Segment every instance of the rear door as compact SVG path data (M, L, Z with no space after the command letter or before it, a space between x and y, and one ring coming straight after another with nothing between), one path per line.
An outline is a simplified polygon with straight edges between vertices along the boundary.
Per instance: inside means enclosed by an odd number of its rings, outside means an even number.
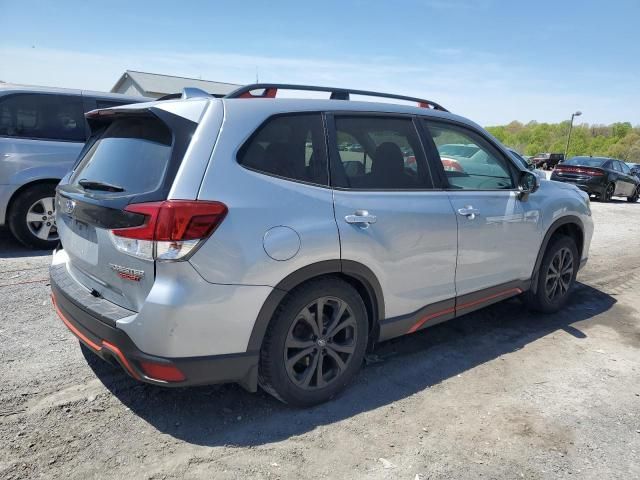
M531 247L536 244L535 240L539 235L539 212L531 209L530 204L520 201L516 184L518 171L507 157L478 132L460 124L430 120L425 122L428 137L433 140L436 150L441 145L456 143L475 146L478 150L471 157L453 156L448 154L446 158L457 162L458 168L454 169L441 168L450 201L458 221L458 255L456 273L456 289L460 304L465 304L465 295L496 287L496 294L501 294L500 287L506 292L520 281L529 280L538 251Z
M123 210L130 204L165 200L197 124L190 120L157 108L117 112L112 111L107 115L100 115L90 121L94 134L75 170L58 186L57 205L57 225L62 244L69 257L69 272L83 285L98 295L125 308L137 311L153 285L155 274L151 252L144 250L146 244L138 243L134 240L124 240L132 254L122 253L116 246L112 230L137 226L145 221L145 216Z
M416 129L416 120L409 116L393 116L370 114L341 114L329 115L331 178L334 189L335 219L339 229L342 260L360 263L372 270L380 283L384 294L385 318L390 319L414 313L426 306L438 303L439 312L454 306L455 289L456 235L456 220L446 193L433 187L433 182ZM404 330L381 332L382 338L404 333L413 325L403 325ZM348 147L355 142L361 147L356 149Z
M625 185L625 196L629 197L633 195L637 186L637 180L633 174L632 174L631 170L625 162L620 161L619 163L622 173L622 180Z

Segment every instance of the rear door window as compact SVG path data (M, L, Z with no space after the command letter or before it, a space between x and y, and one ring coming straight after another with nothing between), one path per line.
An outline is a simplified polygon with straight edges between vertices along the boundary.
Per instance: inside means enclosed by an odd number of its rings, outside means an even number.
M322 185L327 185L328 181L325 140L321 115L317 113L310 114L296 114L276 116L264 123L240 150L237 159L240 164L255 171L288 179Z
M37 94L14 94L0 98L0 136L14 137L19 138L84 142L86 138L86 128L84 119L82 97L77 95Z
M361 190L416 190L432 188L433 184L428 171L418 136L411 118L406 118L375 116L343 116L335 115L335 142L332 147L339 161L332 165L332 183L338 187Z
M88 182L97 182L117 187L123 190L122 194L127 195L147 193L158 189L165 175L171 158L173 137L171 130L161 121L154 117L147 116L116 119L109 125L88 150L80 162L70 182L78 186Z

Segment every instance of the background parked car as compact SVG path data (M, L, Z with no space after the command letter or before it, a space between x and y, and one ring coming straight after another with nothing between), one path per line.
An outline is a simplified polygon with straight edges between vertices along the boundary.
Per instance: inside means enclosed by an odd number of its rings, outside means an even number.
M626 162L627 165L630 169L632 174L636 175L635 176L640 178L640 164L636 163Z
M535 165L536 168L549 169L553 169L556 165L564 160L564 153L539 153L531 159L531 163Z
M529 169L541 179L545 179L546 181L546 176L544 172L538 169L529 161L515 150L511 148L507 147L507 149L512 155L519 164L525 168Z
M551 176L551 180L572 183L590 194L598 196L601 201L608 202L614 196L627 197L628 202L636 202L640 194L640 179L632 173L626 163L620 160L602 157L574 157L557 166Z
M105 108L149 100L144 98L99 92L2 84L0 88L0 225L8 225L15 237L26 245L38 248L53 248L58 240L54 214L54 187L73 165L89 136L89 129L84 117L85 112L100 108Z

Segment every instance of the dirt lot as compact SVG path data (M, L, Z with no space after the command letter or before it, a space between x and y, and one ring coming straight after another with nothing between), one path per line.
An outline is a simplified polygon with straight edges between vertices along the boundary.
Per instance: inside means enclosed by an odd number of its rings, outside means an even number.
M368 364L348 391L333 402L306 411L289 409L264 393L250 394L235 386L166 390L139 384L105 363L89 368L75 340L51 310L47 280L48 252L34 254L18 246L4 231L0 233L0 478L217 478L346 478L441 479L458 478L640 478L640 255L640 205L621 202L593 205L596 228L589 264L579 276L579 284L566 311L543 317L525 312L517 299L380 346L377 352L380 362Z

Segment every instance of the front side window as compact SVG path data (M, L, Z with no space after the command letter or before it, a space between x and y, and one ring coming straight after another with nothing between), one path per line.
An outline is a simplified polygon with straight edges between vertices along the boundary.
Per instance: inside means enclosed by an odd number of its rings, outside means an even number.
M240 150L237 161L242 165L253 170L289 179L324 185L328 183L325 141L322 120L320 114L298 114L274 117L266 122L249 140Z
M487 190L513 189L515 186L511 169L508 162L500 153L478 134L465 128L454 125L436 122L426 122L427 129L435 143L450 189Z
M417 135L411 118L397 118L354 116L335 116L336 141L335 150L337 150L339 162L334 166L337 170L335 177L336 186L347 188L366 190L389 189L401 189L406 190L431 188L432 186Z
M613 161L612 164L613 169L617 171L618 172L622 172L622 169L619 162L615 161Z
M86 141L86 133L81 96L69 95L39 94L16 94L0 98L0 136L33 139L58 140L82 142Z

